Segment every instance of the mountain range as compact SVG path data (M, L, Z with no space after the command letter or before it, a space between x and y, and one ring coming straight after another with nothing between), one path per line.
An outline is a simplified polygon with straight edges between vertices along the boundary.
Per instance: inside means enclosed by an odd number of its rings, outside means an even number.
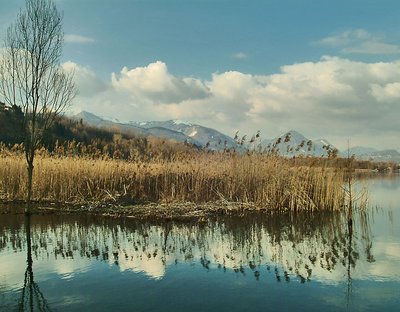
M379 150L373 148L357 146L358 147L353 147L348 150L343 151L338 155L342 157L347 157L353 155L358 159L365 160L380 161L384 162L388 161L400 163L400 154L397 150L393 149Z
M137 123L132 121L128 122L119 122L119 121L104 117L100 117L85 111L73 116L73 119L82 119L82 121L91 126L103 128L115 129L140 135L148 136L150 135L174 141L190 143L200 148L206 147L211 150L221 150L237 147L237 144L234 139L214 129L191 123L179 120L157 121L153 121Z
M129 132L137 135L162 137L164 139L190 143L200 148L205 148L216 151L226 149L235 148L238 150L251 149L272 150L283 156L290 157L301 155L322 157L326 157L332 153L337 153L340 157L354 156L360 159L378 161L389 161L400 162L400 153L395 150L386 150L380 151L372 148L364 147L354 147L341 152L337 149L325 139L310 140L295 130L291 130L271 140L266 139L262 141L257 135L248 140L244 140L241 145L241 138L233 138L214 129L206 127L196 124L179 120L139 122L130 121L126 123L114 118L100 117L86 111L82 111L71 118L81 120L91 126L102 128L115 129L124 132Z

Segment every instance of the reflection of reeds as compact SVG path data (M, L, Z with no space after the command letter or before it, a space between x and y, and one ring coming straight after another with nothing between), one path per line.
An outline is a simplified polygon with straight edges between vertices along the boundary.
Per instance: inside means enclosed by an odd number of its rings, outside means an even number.
M192 155L187 159L144 161L131 161L111 159L94 159L83 157L51 157L44 153L37 156L34 173L34 200L79 203L120 202L193 202L202 203L220 200L231 202L251 203L260 209L294 210L337 210L342 207L344 194L342 187L343 177L341 172L321 166L293 166L290 162L275 156L258 154L210 153L205 152ZM10 200L24 199L25 192L25 161L22 155L13 154L0 156L0 198Z
M351 239L347 232L345 214L338 212L294 213L274 214L267 218L260 218L256 215L245 218L222 218L202 223L150 223L129 219L100 218L88 215L84 215L79 218L73 215L53 215L37 216L32 222L32 255L35 259L77 259L82 258L108 262L119 266L124 269L142 270L152 268L148 265L151 261L153 270L147 273L158 279L165 273L165 268L172 264L197 262L206 270L218 269L230 270L239 274L247 275L252 274L256 279L263 278L267 273L279 282L289 282L296 281L303 283L320 274L327 276L323 272L344 272L350 267L352 271L359 261L375 261L370 247L372 243L369 225L366 219L361 215L356 214L354 235ZM25 248L27 238L20 224L23 220L22 216L14 215L0 220L0 252L8 249L18 251Z

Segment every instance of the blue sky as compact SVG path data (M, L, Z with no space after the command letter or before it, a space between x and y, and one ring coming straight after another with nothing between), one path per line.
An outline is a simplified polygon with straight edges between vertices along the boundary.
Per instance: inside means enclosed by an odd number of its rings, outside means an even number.
M340 149L346 148L348 138L355 145L400 149L398 118L400 114L400 1L336 0L266 0L262 1L192 0L56 0L58 8L64 12L65 45L62 61L67 70L74 69L80 93L73 105L73 110L83 109L102 115L136 121L179 118L213 127L231 135L237 130L250 134L260 130L264 137L271 138L293 128L311 138L325 137ZM20 0L0 0L0 32L1 36L24 2Z

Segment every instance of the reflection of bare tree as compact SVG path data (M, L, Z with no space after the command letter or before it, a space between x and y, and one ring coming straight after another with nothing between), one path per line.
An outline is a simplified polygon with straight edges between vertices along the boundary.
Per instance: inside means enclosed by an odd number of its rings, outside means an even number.
M32 258L31 231L31 216L27 215L25 218L26 245L27 247L27 267L25 273L24 282L21 295L21 299L19 305L19 311L51 311L46 300L43 295L38 286L34 281L33 269L32 266L33 262Z
M352 283L351 268L356 266L352 256L353 254L353 246L352 242L353 238L353 219L352 204L350 201L349 206L350 204L347 223L347 234L348 238L347 255L347 307L349 308L351 296L352 294Z

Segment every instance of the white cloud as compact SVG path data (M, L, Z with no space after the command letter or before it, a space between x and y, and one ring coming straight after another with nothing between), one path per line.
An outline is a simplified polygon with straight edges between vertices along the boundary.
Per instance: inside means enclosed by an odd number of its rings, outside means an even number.
M400 82L396 82L392 83L389 83L384 85L372 84L371 85L371 94L375 97L378 102L384 102L399 101L400 99Z
M67 43L86 44L94 43L95 41L95 39L88 37L75 34L66 34L64 37L65 42Z
M236 59L241 60L246 59L248 57L247 54L246 54L242 52L238 52L232 55L232 57Z
M140 67L130 70L126 67L123 68L118 76L114 72L112 75L112 86L118 91L124 91L129 93L136 97L141 97L146 98L157 103L178 103L187 100L207 97L209 93L208 89L202 81L188 77L184 78L178 78L169 73L165 63L158 61L157 62L150 64L146 67Z
M368 40L370 41L361 42L357 45L350 46L346 47L344 47L342 51L345 53L366 54L374 54L378 55L393 54L399 54L400 52L400 47L396 45L380 42L376 40Z
M267 84L258 89L249 100L252 106L248 113L249 117L260 122L269 120L273 125L284 125L288 128L293 128L305 131L308 136L342 136L346 137L365 135L364 140L368 141L368 135L378 133L382 135L386 132L398 132L396 125L398 121L393 116L394 112L399 111L399 107L387 100L400 96L397 83L400 82L400 63L370 64L350 61L345 59L325 57L318 62L296 64L282 67L281 73L269 76ZM398 74L385 76L381 74L381 67L389 67L396 70ZM384 95L377 96L377 88L382 85Z
M248 93L249 89L253 86L254 82L253 76L235 71L231 71L220 74L215 74L212 76L212 80L209 84L209 88L214 96L222 99L230 101L237 100L237 101L244 100L248 97Z
M389 138L397 137L399 133L398 126L400 91L400 61L396 62L364 63L336 57L324 57L316 62L307 62L284 66L277 74L256 76L235 71L213 74L209 81L186 77L177 77L170 73L165 63L157 62L133 69L123 68L119 75L112 74L112 80L105 85L90 70L74 65L78 79L81 89L88 90L86 97L82 95L77 98L76 105L83 109L102 115L106 115L125 120L164 120L177 118L199 123L220 130L232 136L237 129L242 133L252 134L260 130L264 138L270 138L290 129L296 129L311 138L324 137L340 148L345 148L347 139L351 138L353 144L385 148L393 145Z
M355 41L363 40L367 40L371 39L371 35L366 31L362 29L357 29L355 30L348 30L341 33L324 38L319 41L320 44L336 47L346 46L347 45L351 44Z
M101 92L105 91L108 87L93 71L88 68L80 66L73 62L70 61L62 64L63 69L69 72L73 72L74 76L75 83L78 88L79 95L86 97L92 96Z
M342 53L365 54L385 55L390 54L400 54L400 46L384 42L382 37L374 34L372 34L363 29L357 29L355 30L348 30L341 33L326 37L318 41L319 44L330 47L339 48Z

